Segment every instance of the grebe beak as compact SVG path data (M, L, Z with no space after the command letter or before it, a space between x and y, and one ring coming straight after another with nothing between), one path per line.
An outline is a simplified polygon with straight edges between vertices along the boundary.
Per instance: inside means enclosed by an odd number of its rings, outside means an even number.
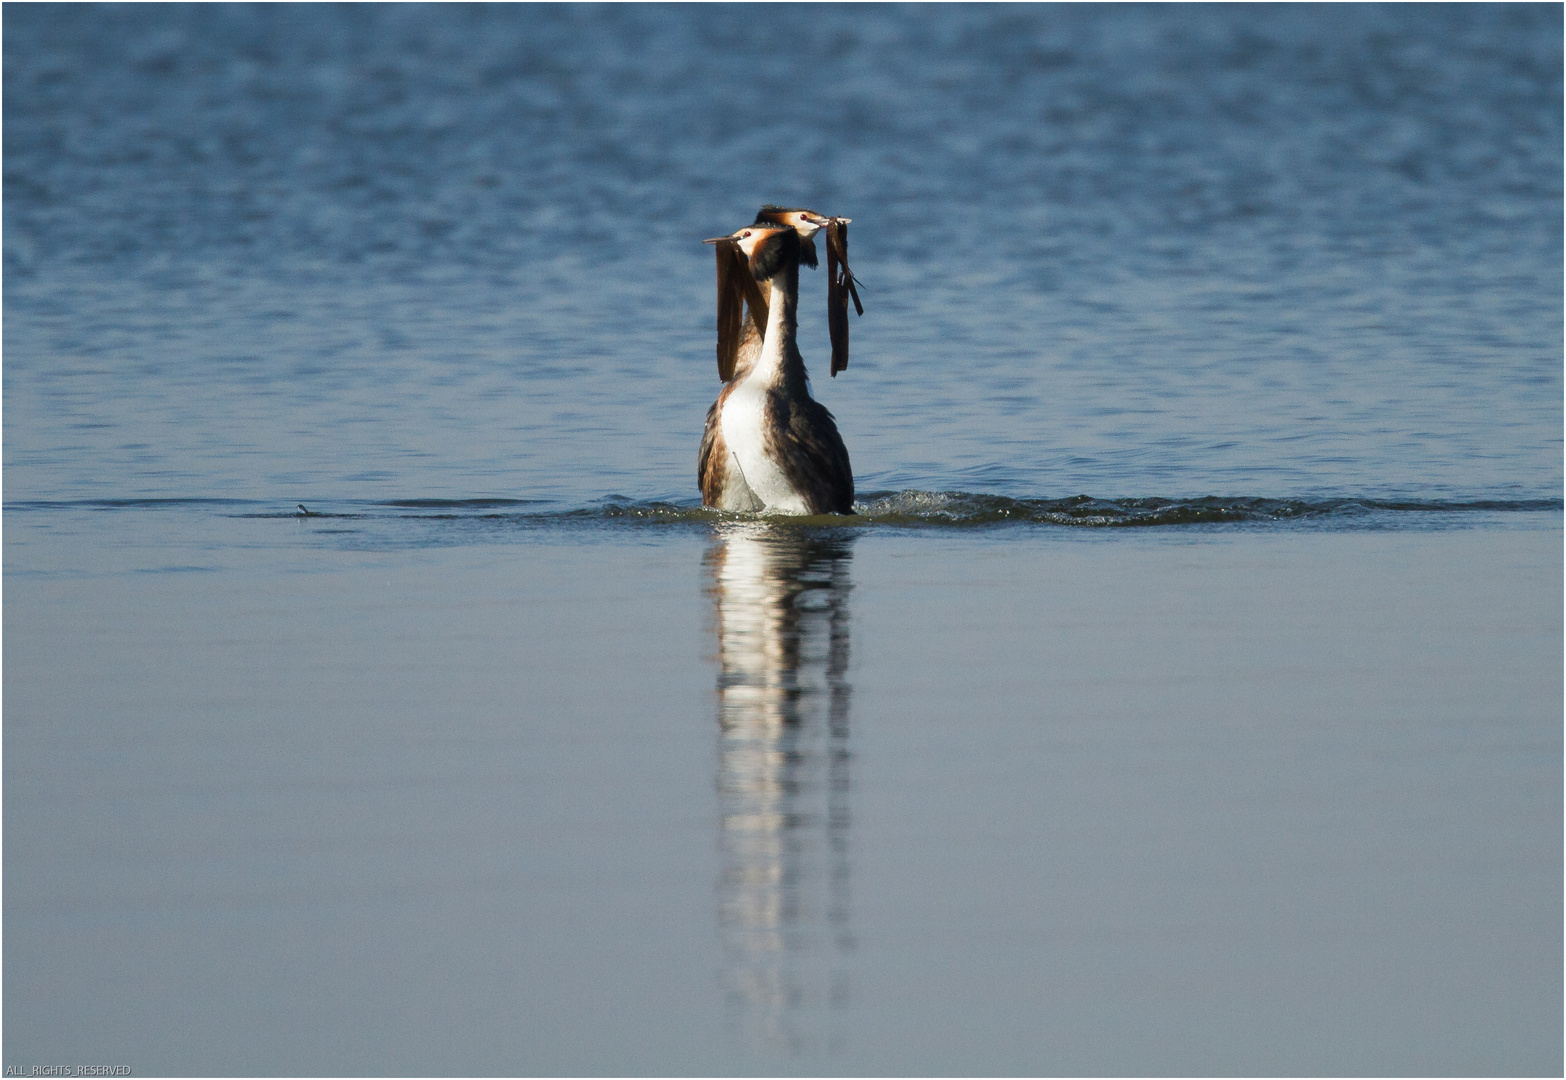
M716 244L735 241L733 236L723 236L702 240L703 244Z

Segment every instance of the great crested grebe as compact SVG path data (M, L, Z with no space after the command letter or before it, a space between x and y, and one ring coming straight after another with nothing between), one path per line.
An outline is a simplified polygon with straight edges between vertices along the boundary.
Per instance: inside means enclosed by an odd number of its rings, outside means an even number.
M833 377L848 366L849 344L849 326L847 318L847 303L851 297L859 316L865 313L857 291L857 280L849 269L847 258L847 228L852 219L845 217L828 217L803 208L786 208L768 204L757 213L756 224L768 221L793 226L805 242L801 250L801 263L813 267L818 265L813 237L823 227L826 232L829 324L832 353L830 373Z
M830 412L810 396L806 369L796 342L799 270L802 242L798 228L767 221L704 242L735 247L762 293L767 315L760 347L753 357L737 356L733 375L709 411L698 459L698 476L704 504L726 510L810 515L853 513L853 479L849 457Z
M805 208L789 208L766 204L756 214L755 225L777 224L794 228L801 240L800 263L812 267L818 266L814 237L824 228L827 234L828 278L828 314L832 351L831 376L848 367L849 343L847 304L850 296L859 315L864 313L857 291L857 281L847 264L847 228L851 218L829 217ZM759 355L768 308L735 244L717 244L718 296L718 366L720 378L727 383ZM750 320L743 316L747 302L750 308Z

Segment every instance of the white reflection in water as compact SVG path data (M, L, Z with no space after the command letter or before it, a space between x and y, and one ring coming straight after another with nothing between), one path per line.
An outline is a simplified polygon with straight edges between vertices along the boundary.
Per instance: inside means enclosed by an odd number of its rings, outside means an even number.
M715 594L720 668L718 786L722 859L719 899L726 999L752 1050L793 1056L841 1050L849 995L848 958L854 946L850 921L849 796L849 568L851 540L810 535L796 528L755 524L725 528L706 555Z

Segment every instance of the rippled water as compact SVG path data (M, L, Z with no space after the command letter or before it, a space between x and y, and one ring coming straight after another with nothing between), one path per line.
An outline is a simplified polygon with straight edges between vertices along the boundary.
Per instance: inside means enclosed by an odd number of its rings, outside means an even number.
M694 445L714 393L710 237L772 200L847 214L869 309L855 324L852 368L825 379L823 318L807 303L804 348L819 394L838 415L863 489L955 490L1021 497L1558 498L1562 419L1560 15L1552 6L1332 8L598 8L16 7L5 18L6 497L554 498L694 499Z
M1559 6L4 5L5 1061L184 1074L1533 1074L1561 1070L1562 14ZM828 379L821 273L804 276L802 347L855 462L857 515L779 524L701 509L694 455L715 379L712 236L745 223L764 201L847 215L864 303L848 371Z

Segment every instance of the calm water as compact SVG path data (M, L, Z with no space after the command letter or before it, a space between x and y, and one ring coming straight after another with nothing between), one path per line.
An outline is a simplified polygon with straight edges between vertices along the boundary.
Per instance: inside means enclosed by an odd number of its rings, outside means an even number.
M5 1065L104 1064L168 1073L1212 1073L1559 1073L1562 1066L1562 15L1559 6L1320 7L6 6L4 12ZM861 520L801 527L717 519L696 509L694 452L715 380L710 236L736 228L767 200L847 215L865 303L848 372L827 379L821 272L805 274L803 349L854 458Z

